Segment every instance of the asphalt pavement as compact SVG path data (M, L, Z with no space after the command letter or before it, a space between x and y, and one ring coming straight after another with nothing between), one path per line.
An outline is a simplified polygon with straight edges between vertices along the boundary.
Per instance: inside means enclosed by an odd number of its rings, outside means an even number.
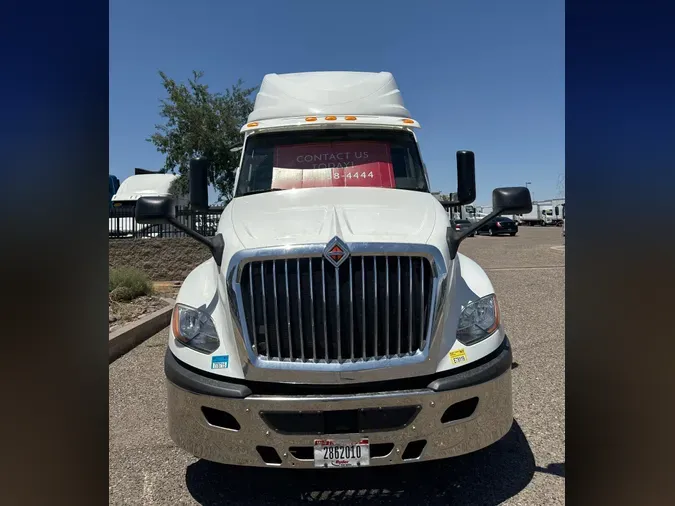
M565 476L564 244L560 227L522 227L516 237L475 237L465 240L459 251L476 261L486 270L496 289L505 326L513 347L514 357L513 383L514 423L510 432L502 440L479 452L448 460L391 467L330 472L309 470L243 469L199 460L176 447L168 436L163 361L167 339L167 329L161 332L109 366L109 503L134 505L217 504L240 505L331 503L382 505L537 505L564 504Z

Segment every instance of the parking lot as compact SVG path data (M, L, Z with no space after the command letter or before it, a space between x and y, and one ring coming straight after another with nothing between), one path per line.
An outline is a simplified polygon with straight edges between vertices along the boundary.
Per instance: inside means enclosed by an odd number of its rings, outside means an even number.
M514 424L509 434L499 442L479 452L449 460L384 468L336 471L294 471L270 469L242 469L200 461L177 448L167 434L163 362L168 332L164 330L112 364L109 369L109 468L110 504L226 504L230 505L295 504L338 502L375 505L384 504L521 505L564 504L565 470L565 446L564 271L565 255L560 227L522 227L516 237L476 237L465 240L459 251L475 260L486 270L496 289L504 322L514 352L513 387Z

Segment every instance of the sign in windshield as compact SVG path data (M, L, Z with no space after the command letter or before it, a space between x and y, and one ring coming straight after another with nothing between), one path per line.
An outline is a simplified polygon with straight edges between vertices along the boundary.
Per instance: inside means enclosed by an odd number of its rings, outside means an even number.
M311 143L276 146L274 152L274 165L272 179L272 188L281 189L321 187L374 187L395 188L395 181L389 143L384 142L368 141L347 141L343 142Z

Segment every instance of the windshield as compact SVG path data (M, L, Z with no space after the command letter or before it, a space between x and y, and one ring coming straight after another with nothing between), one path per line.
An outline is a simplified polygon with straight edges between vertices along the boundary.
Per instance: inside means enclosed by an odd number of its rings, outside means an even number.
M298 188L325 187L368 187L393 188L428 192L428 186L416 143L411 133L403 131L361 130L313 130L251 135L247 140L235 197L262 192Z

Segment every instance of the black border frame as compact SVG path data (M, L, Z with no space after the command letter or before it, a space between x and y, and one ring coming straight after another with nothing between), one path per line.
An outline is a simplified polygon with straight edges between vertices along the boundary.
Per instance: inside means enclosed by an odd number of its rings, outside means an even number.
M675 333L669 319L675 278L675 241L671 226L675 156L675 81L672 62L675 53L674 6L670 1L616 2L571 0L566 3L566 190L568 202L566 330L567 334L567 458L571 463L567 487L569 504L665 504L672 501L674 467L670 458L674 425L672 377ZM11 468L0 494L6 504L100 504L107 499L105 292L107 238L101 223L106 222L105 174L108 163L108 12L101 2L18 4L6 5L0 20L4 70L0 145L5 153L0 198L3 207L2 300L6 324L0 370L4 406L1 429L8 436L2 458Z

